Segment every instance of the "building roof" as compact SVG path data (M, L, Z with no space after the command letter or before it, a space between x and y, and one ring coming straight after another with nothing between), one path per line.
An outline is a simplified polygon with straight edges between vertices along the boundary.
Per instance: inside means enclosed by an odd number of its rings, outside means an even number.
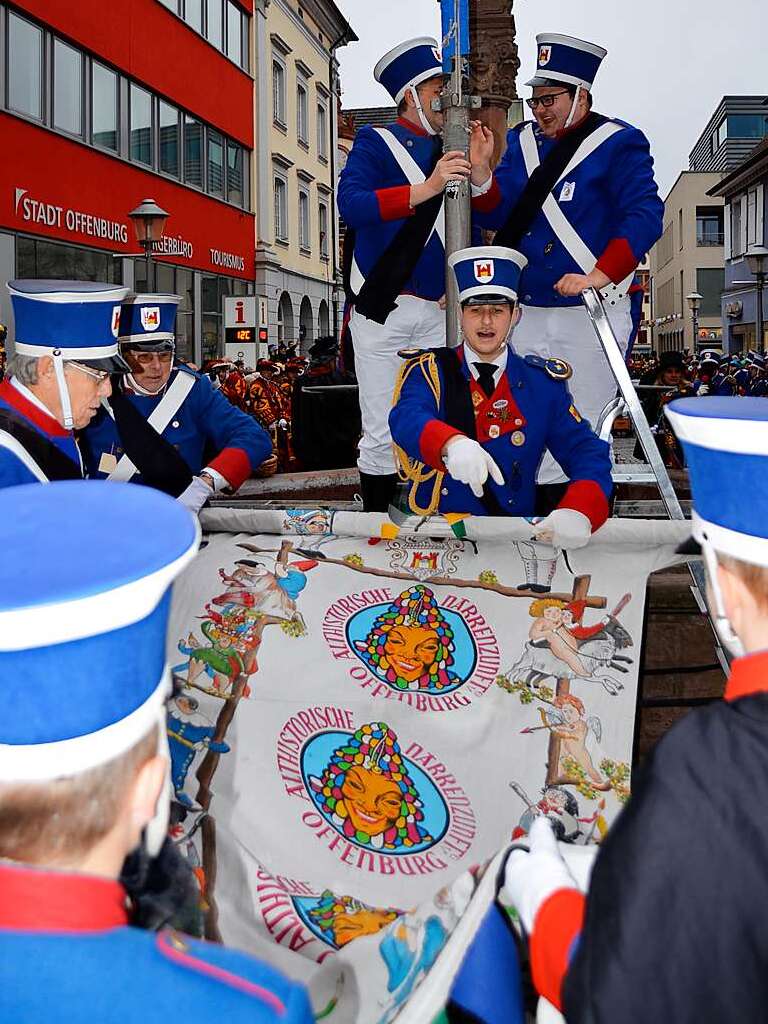
M385 127L393 123L397 118L397 108L393 105L382 107L372 107L344 109L342 112L345 117L351 117L356 131L367 124L376 127Z
M706 194L714 196L730 196L742 190L755 180L765 177L768 172L768 137L757 144L749 156Z

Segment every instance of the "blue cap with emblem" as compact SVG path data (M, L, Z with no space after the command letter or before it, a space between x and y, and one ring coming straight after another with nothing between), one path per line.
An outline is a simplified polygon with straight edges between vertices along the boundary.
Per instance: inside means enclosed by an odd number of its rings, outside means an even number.
M122 303L128 293L128 288L98 282L37 279L33 280L12 280L7 284L13 307L15 323L15 352L27 357L56 356L62 360L79 362L112 372L126 372L128 367L119 355L118 340Z
M181 300L180 296L168 294L129 295L123 303L119 331L121 345L125 349L138 349L146 351L157 351L172 350L174 346L176 310Z
M444 75L441 57L436 40L430 37L419 37L403 42L386 53L377 63L374 70L374 77L390 94L395 103L399 104L403 99L408 89L412 89L412 95L421 125L429 135L435 135L436 131L428 121L416 89L418 85L430 79Z
M4 686L0 719L0 779L4 782L43 781L87 771L124 753L164 721L164 705L171 688L165 653L171 582L194 557L199 541L199 525L183 506L153 488L111 482L67 481L41 486L34 484L0 490L0 673L9 685Z
M595 78L607 51L604 47L571 36L554 33L537 34L538 55L536 76L525 84L530 87L543 86L555 82L581 87L591 92Z
M749 355L749 363L754 366L760 369L764 369L766 364L766 360L763 354L750 350Z
M456 251L447 260L456 278L460 304L486 304L498 302L516 302L520 276L528 261L522 254L510 248L495 246L477 246Z
M670 403L665 411L684 449L690 477L693 501L692 524L693 537L700 544L708 543L716 550L759 565L768 565L768 414L768 405L763 398L737 397L702 397L676 400Z

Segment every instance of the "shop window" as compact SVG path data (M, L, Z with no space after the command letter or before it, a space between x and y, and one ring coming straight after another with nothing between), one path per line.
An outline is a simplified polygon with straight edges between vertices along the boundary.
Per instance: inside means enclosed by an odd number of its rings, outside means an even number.
M175 294L180 296L180 301L177 312L176 327L176 350L179 358L185 361L194 360L194 273L190 270L176 268Z
M209 129L208 136L208 192L213 195L223 197L224 193L224 141L221 135Z
M122 283L122 261L113 259L110 253L75 246L18 236L16 247L16 275L20 278L34 278L99 281L118 284Z
M42 120L43 115L42 69L43 65L43 34L40 29L9 11L8 20L8 106L15 111Z
M243 15L238 6L231 0L227 0L227 56L239 65L243 66Z
M273 84L273 120L281 127L285 128L286 124L286 108L285 67L281 62L273 58L272 72Z
M201 123L188 115L185 115L184 124L184 180L189 184L202 188L202 157L203 127Z
M160 158L160 170L175 177L179 177L179 112L177 108L161 100L159 104L159 136Z
M328 150L328 126L327 109L324 104L318 102L317 109L317 135L318 155L321 160L327 160Z
M118 123L118 77L115 72L94 61L91 70L91 127L93 144L117 152L119 148Z
M275 237L277 241L287 242L289 238L288 231L287 188L287 183L285 179L275 175L274 182L274 223Z
M130 159L151 167L153 160L152 131L152 101L150 93L138 86L132 83L130 87Z
M195 32L202 34L203 28L203 9L202 0L185 0L184 5L184 19Z
M207 0L207 37L210 43L219 50L223 50L223 0Z
M299 81L297 85L297 134L299 142L308 147L309 140L308 129L308 91L305 83Z
M240 206L244 206L244 152L242 148L228 141L227 146L227 200Z
M83 79L83 62L81 53L56 38L54 44L53 69L53 122L55 127L78 136L82 135Z

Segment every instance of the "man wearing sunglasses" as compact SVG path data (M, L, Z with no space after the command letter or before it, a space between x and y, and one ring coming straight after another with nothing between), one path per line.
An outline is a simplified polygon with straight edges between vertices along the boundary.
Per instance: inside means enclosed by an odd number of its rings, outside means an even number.
M624 353L637 332L643 293L635 278L635 270L662 232L663 205L658 195L648 141L642 132L625 122L592 111L592 85L607 50L595 44L560 34L538 35L537 74L528 84L533 91L529 104L534 120L515 127L508 134L506 152L493 177L493 183L476 205L476 220L485 227L499 229L493 244L519 249L529 260L520 282L522 318L514 339L518 353L565 359L574 369L570 386L580 413L595 426L603 408L616 392L614 377L581 302L581 292L593 286L602 292L608 316ZM539 472L539 483L555 485L565 479L558 465L547 456ZM543 497L557 504L559 486ZM482 185L482 176L475 171L472 182Z
M123 305L120 324L121 351L129 371L122 382L117 383L110 398L85 432L84 450L89 476L142 483L177 498L195 514L213 494L224 489L237 490L273 451L268 434L250 417L235 407L214 387L208 377L174 360L175 341L174 328L178 295L144 295L128 297Z
M121 304L128 290L107 283L51 280L16 280L8 283L15 319L15 350L8 362L6 379L0 384L0 488L26 483L83 478L83 462L74 432L86 427L111 391L110 375L127 373L128 366L119 355L117 338Z

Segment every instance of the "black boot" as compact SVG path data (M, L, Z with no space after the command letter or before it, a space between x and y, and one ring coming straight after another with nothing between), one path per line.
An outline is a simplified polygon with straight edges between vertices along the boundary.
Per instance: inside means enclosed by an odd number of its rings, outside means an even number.
M398 474L377 475L360 472L360 488L363 501L363 511L368 512L388 512L389 506L395 494L398 481Z

